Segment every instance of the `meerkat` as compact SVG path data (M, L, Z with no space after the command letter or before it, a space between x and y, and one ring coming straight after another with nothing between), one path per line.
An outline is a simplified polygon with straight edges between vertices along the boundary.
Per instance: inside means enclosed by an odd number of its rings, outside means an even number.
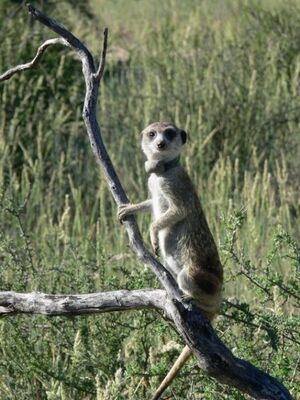
M187 138L187 133L172 123L156 122L150 125L141 132L141 147L147 159L145 166L146 171L149 175L148 185L151 198L138 204L125 204L120 206L118 210L118 217L121 222L126 216L142 211L153 211L153 221L150 227L150 238L153 249L156 255L161 254L165 267L175 278L184 297L191 299L198 305L211 322L218 312L220 305L223 280L223 270L216 245L210 230L195 189L187 173L180 164L180 155ZM164 390L168 387L181 367L193 353L187 345L155 393L153 400L159 399Z

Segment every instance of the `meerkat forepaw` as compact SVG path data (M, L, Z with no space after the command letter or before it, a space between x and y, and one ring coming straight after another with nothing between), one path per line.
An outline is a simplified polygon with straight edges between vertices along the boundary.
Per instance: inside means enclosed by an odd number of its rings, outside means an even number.
M118 206L117 217L120 223L122 224L124 219L127 215L130 215L131 211L130 209L131 205L132 204L122 204Z
M180 294L182 295L180 296L183 301L187 301L191 299L191 296L187 294L183 293L184 294Z

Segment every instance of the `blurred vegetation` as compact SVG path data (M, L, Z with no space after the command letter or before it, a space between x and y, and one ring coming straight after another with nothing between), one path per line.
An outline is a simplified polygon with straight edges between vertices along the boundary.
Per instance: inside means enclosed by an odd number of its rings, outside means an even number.
M98 59L103 27L108 25L110 32L108 61L99 106L99 116L105 142L131 200L146 199L147 192L143 161L137 138L139 130L151 121L172 120L189 132L189 140L184 153L183 161L196 186L218 245L225 269L224 307L215 324L217 332L234 353L275 376L289 388L295 399L300 398L299 276L300 272L299 227L300 110L300 4L296 1L253 1L139 0L36 1L35 5L64 24L86 43ZM139 263L128 247L127 237L115 218L116 210L103 178L93 158L81 117L84 87L80 64L71 51L58 47L49 49L38 68L14 77L0 86L0 290L39 291L50 293L80 293L124 288L157 287L158 283L152 273ZM97 316L72 318L18 317L0 319L0 399L147 399L180 352L183 343L174 330L154 311L139 311ZM29 17L21 1L2 0L0 4L1 72L16 64L29 61L42 41L55 35ZM207 378L191 359L164 398L185 399L245 399L249 397ZM148 240L149 217L145 216L138 220L144 236Z

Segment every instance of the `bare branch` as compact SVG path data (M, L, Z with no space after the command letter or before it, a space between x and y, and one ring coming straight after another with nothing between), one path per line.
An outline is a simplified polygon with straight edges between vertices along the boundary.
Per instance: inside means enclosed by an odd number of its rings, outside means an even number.
M53 316L62 315L75 315L101 313L115 311L124 311L124 310L152 308L163 309L163 305L166 300L166 291L159 289L144 289L131 291L125 290L85 294L59 295L50 295L42 293L25 293L27 294L12 292L0 292L0 315L8 315L21 313L38 314Z
M101 165L112 194L117 204L128 203L128 199L113 166L110 158L103 143L100 127L97 120L97 101L99 84L99 80L95 79L95 69L92 57L88 49L72 34L63 27L60 23L49 17L36 8L29 4L28 9L31 15L45 25L55 32L61 35L75 50L81 59L86 86L86 94L83 109L83 116L92 149L97 162ZM131 246L138 256L144 263L148 264L169 293L173 297L180 301L181 297L177 283L168 271L154 257L145 246L138 228L134 217L128 217L124 222L129 238ZM102 54L106 54L107 38L107 33L104 32L103 50ZM103 70L105 65L105 55L101 61L99 71Z
M67 46L69 46L68 42L62 38L53 38L55 39L50 39L46 41L39 47L35 56L31 61L25 64L18 65L10 69L1 75L0 76L0 81L4 81L9 79L15 74L32 68L36 66L39 62L47 48L52 45L59 44Z
M103 32L103 40L101 56L98 69L95 75L95 80L99 82L102 78L104 70L106 58L107 46L108 32L108 28L105 28Z
M73 47L80 57L83 64L83 69L88 69L94 72L95 68L93 59L91 54L81 41L71 33L62 25L54 19L49 17L36 8L32 4L27 4L28 11L33 17L43 24L66 40L71 47Z
M27 4L27 7L30 14L36 19L56 33L63 38L75 49L80 50L89 55L92 60L92 57L88 49L84 46L82 42L64 27L64 26L54 19L49 17L30 4Z

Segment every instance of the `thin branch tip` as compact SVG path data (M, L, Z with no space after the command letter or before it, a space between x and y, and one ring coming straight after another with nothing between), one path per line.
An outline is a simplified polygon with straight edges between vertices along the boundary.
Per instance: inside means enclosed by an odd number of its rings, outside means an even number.
M108 37L108 29L106 26L103 31L103 39L101 55L98 69L94 76L96 82L100 82L103 76L105 66L107 49Z
M88 66L88 70L95 70L93 58L91 54L85 45L75 36L59 22L45 14L41 11L30 4L28 4L28 10L31 15L41 23L57 34L67 42L78 54L81 60L84 65Z
M37 10L36 9L31 3L26 3L26 7L27 7L29 13L33 13Z
M37 67L43 55L47 48L53 45L58 44L63 45L68 47L69 45L67 41L65 39L61 38L52 38L54 39L49 39L44 42L38 49L35 56L34 57L31 61L24 64L20 64L16 66L11 68L2 74L0 76L0 82L10 79L11 77L17 73L21 72Z

